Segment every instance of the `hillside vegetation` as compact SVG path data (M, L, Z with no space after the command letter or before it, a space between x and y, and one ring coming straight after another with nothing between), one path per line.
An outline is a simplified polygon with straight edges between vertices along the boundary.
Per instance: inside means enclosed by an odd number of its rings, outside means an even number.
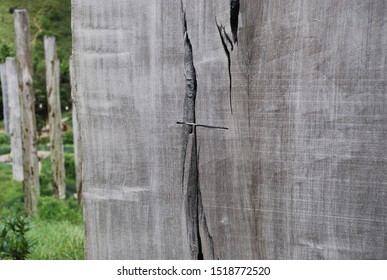
M4 62L5 57L15 55L15 37L13 23L13 15L12 13L15 8L24 8L29 11L31 32L31 37L33 52L34 82L34 87L36 98L36 109L38 129L42 128L47 118L47 103L45 79L45 71L44 46L43 39L46 34L57 37L58 54L61 64L61 99L62 109L67 107L71 109L71 97L69 77L69 58L71 54L71 0L1 0L0 5L0 21L1 25L0 32L0 62ZM1 109L0 119L3 119Z
M75 182L74 153L71 113L71 96L69 76L69 58L71 54L71 0L0 0L0 63L3 63L7 56L15 56L15 38L12 13L15 8L24 8L29 11L33 57L34 83L34 89L36 97L35 107L38 130L45 126L47 118L47 103L45 73L44 46L43 40L45 35L55 36L57 40L58 55L61 62L61 98L63 123L67 125L67 130L62 132L65 156L66 180L66 200L58 200L54 197L53 180L50 157L40 161L40 174L41 196L39 200L38 213L35 217L26 220L30 229L26 234L26 239L30 241L31 249L26 259L84 259L83 218L82 207L78 205L75 196ZM0 259L6 259L11 258L7 253L13 245L20 243L19 236L10 234L5 238L4 229L9 221L13 221L26 215L24 208L24 196L22 183L13 180L11 163L7 162L0 162ZM0 93L0 156L8 155L11 151L11 145L9 136L5 135L4 130L2 99ZM49 140L46 134L41 134L37 142L39 151L50 151ZM70 112L64 111L67 106Z

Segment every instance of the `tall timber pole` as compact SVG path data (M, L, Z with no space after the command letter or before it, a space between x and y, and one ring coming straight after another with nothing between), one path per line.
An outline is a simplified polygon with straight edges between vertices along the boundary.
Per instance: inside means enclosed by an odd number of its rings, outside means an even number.
M20 96L20 91L18 77L17 66L15 58L10 58L10 57L6 59L6 67L8 95L9 99L10 117L10 128L11 146L12 162L13 178L18 181L23 181L24 176L23 171L23 159L22 142L21 119Z
M61 115L60 92L60 63L57 56L56 41L55 37L49 36L45 36L44 39L45 56L46 70L46 84L48 104L49 125L51 150L51 165L52 169L54 190L57 198L61 199L65 199L66 184L65 181L65 167L64 160L63 141L61 135Z
M37 153L37 145L36 140L37 136L36 129L35 104L35 97L33 89L32 60L32 55L30 39L30 30L28 12L24 9L18 9L14 11L14 21L16 40L16 48L19 71L20 103L21 103L21 124L22 136L23 158L24 174L23 187L25 198L25 208L27 213L31 216L36 215L38 199L40 193L38 160Z

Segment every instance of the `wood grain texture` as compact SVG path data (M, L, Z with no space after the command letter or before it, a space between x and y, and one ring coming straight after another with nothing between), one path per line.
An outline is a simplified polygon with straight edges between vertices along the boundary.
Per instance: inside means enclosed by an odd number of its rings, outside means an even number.
M63 144L61 129L61 121L62 117L61 114L60 91L60 63L57 56L56 41L55 37L45 36L44 39L45 56L46 70L46 88L48 104L48 113L50 137L51 163L54 189L56 197L60 199L65 199L66 195L65 166Z
M14 11L14 23L16 39L16 49L18 65L20 95L21 113L22 144L23 152L23 166L24 176L23 185L25 205L26 212L30 215L35 215L37 210L37 206L40 190L38 162L37 152L36 133L35 102L35 97L33 89L32 68L32 56L30 40L30 33L28 13L26 10L20 10L18 9Z
M23 181L24 175L23 168L22 143L21 118L20 95L18 75L16 61L14 58L6 58L6 67L7 85L9 96L10 118L10 130L11 144L12 164L13 178L18 181Z
M75 74L74 66L72 56L69 61L69 68L71 84L71 94L73 102L72 105L72 126L73 132L74 152L76 180L76 184L77 200L79 204L82 204L83 198L82 170L82 158L81 139L81 135L79 129L79 123L77 109L77 105L75 101L77 88Z
M239 1L213 0L183 1L186 17L186 27L181 22L181 1L148 1L111 1L73 0L73 51L77 88L76 96L82 139L85 216L86 230L86 252L89 259L180 259L193 258L188 217L185 207L185 190L181 188L182 175L194 156L198 167L198 181L207 228L199 225L202 258L228 259L387 259L386 237L387 162L386 67L387 27L384 23L387 5L383 0L271 1L243 0ZM224 130L196 127L196 158L194 149L182 160L184 126L175 124L184 120L186 87L184 28L189 32L197 83L194 121L199 124L228 127ZM202 240L211 235L213 254L208 242Z

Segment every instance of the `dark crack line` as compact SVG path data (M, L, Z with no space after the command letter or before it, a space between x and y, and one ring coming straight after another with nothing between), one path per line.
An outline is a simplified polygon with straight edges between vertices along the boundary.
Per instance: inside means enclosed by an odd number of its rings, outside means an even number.
M197 82L196 81L196 72L193 64L193 60L192 47L187 31L186 13L183 8L183 4L181 1L182 22L183 26L184 48L184 74L186 82L186 91L184 99L183 118L183 122L195 122L195 103ZM182 177L182 185L184 189L185 161L189 136L192 132L192 126L183 126L182 147L182 153L181 162L183 170Z
M196 125L184 125L182 135L182 187L185 194L184 202L187 225L188 242L190 247L191 255L192 259L204 259L203 243L205 240L211 251L211 257L213 257L213 242L207 226L203 208L199 183L198 158L199 160L197 145ZM183 120L182 124L195 124L195 104L197 89L197 85L196 72L193 61L193 52L187 29L186 13L181 1L182 22L183 26L184 46L184 73L186 85L183 107ZM205 236L201 236L200 231L205 232Z
M222 26L223 33L229 43L231 47L231 51L235 50L234 49L234 45L230 37L227 32L226 32L224 27Z
M230 24L234 43L238 44L238 39L237 35L238 31L239 13L240 7L240 1L238 0L230 0Z
M206 217L203 206L202 199L202 195L200 185L199 167L200 157L200 147L201 146L197 145L197 156L196 154L197 162L197 174L198 178L197 182L198 186L198 219L199 217L198 224L198 229L199 237L198 239L200 252L199 250L198 255L198 259L204 259L204 254L202 251L203 246L203 242L207 242L207 248L209 249L208 256L209 259L213 259L215 258L215 254L213 240L212 236L210 233L208 226ZM202 240L201 236L207 237L205 238L207 239L203 240ZM204 234L200 234L200 229L202 229L203 233ZM196 135L196 130L194 132Z
M210 259L214 259L215 257L214 247L213 240L212 236L209 231L207 222L202 202L202 195L199 187L198 192L198 205L199 225L199 230L200 228L204 231L203 236L207 237L207 248L209 248L209 254L208 258ZM202 243L203 242L201 239L201 234L199 234L200 248L203 248Z
M231 64L231 59L230 52L225 41L225 37L229 39L228 35L226 33L225 28L221 25L218 24L216 17L215 16L215 20L219 35L221 39L222 45L226 54L228 60L228 64L229 82L229 101L231 113L233 113L232 104L232 83ZM232 47L232 42L231 45Z

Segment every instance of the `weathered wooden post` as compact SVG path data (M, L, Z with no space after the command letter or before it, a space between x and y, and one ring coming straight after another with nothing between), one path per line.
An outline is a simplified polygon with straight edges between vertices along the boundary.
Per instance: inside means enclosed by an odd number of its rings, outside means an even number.
M28 14L27 10L21 9L14 10L14 22L16 38L16 48L19 72L20 103L21 113L22 146L23 148L23 167L24 175L23 186L25 198L25 207L28 214L32 215L36 214L38 199L40 191L36 136L35 97L33 89L32 66L32 54L30 42L30 30Z
M22 140L21 122L20 93L18 75L16 61L14 58L6 58L6 65L7 81L9 101L10 113L10 125L11 147L12 158L13 176L14 180L22 181L24 177L23 171Z
M10 111L9 106L7 85L6 68L4 63L0 64L0 75L2 87L2 96L3 108L4 124L5 134L8 135L9 135L9 117Z
M74 153L75 162L76 178L76 182L77 200L80 205L82 202L82 160L81 139L81 135L79 129L80 129L78 121L78 117L75 99L76 93L75 95L76 89L76 81L74 68L72 56L69 61L70 78L71 84L72 108L72 121L73 131Z
M91 259L349 259L387 259L386 207L387 195L387 99L386 72L387 38L385 30L386 0L301 0L297 1L219 0L121 1L72 0L73 53L76 87L75 95L82 138L83 197L86 233L86 256ZM225 126L229 130L205 129Z
M65 167L64 160L63 141L61 135L61 115L60 92L60 63L57 56L56 41L55 37L44 36L46 70L46 85L48 104L49 123L51 151L51 165L52 169L54 190L58 199L65 199L66 184L65 179Z

